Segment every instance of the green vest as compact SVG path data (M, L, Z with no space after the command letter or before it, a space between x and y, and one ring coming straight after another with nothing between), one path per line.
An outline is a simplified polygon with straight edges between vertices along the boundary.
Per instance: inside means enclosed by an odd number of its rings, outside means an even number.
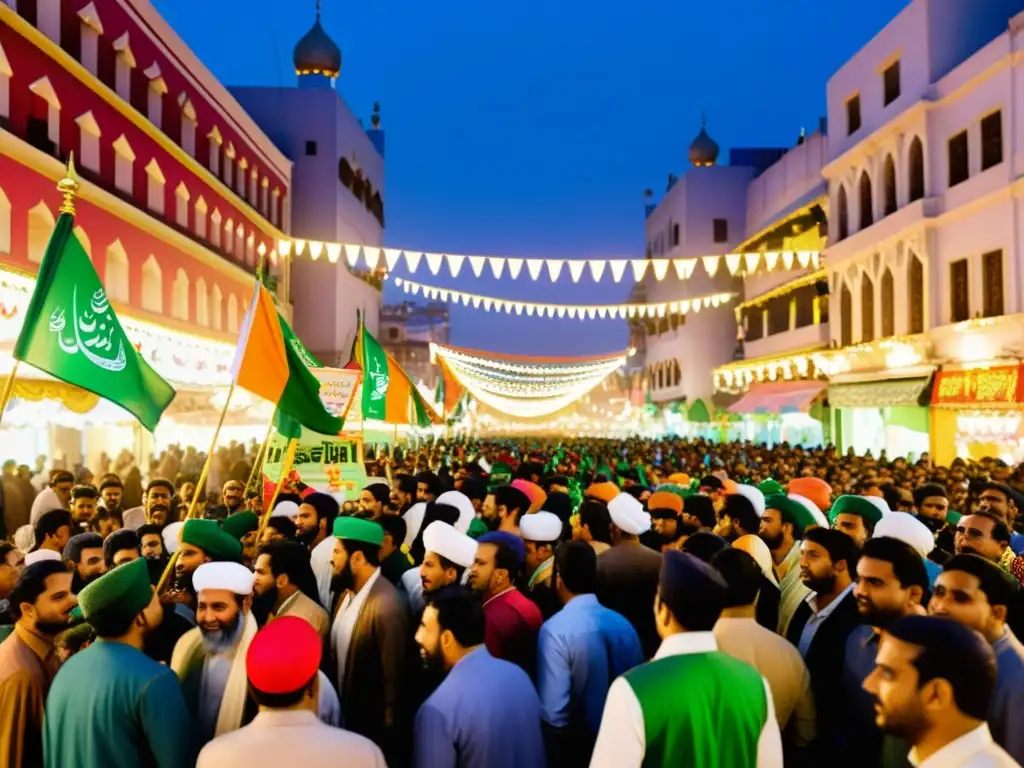
M753 768L757 762L758 742L768 717L768 703L765 685L759 673L752 667L723 653L715 652L674 655L655 660L627 672L624 676L640 703L643 715L646 744L643 768L691 766L695 768Z

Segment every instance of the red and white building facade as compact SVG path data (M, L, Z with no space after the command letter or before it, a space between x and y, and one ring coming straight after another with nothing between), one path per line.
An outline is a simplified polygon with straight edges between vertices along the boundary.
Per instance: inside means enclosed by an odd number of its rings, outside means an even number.
M284 303L288 301L288 262L277 257L276 242L289 230L291 163L145 0L0 0L0 376L11 369L10 350L61 201L54 184L64 175L67 158L73 151L81 188L77 201L76 234L91 258L126 328L143 355L180 392L156 432L157 445L172 441L195 442L210 431L209 413L223 396L240 323L253 290L256 267L262 255ZM16 459L29 462L37 453L64 456L69 465L125 447L145 453L151 442L120 410L106 405L71 404L76 394L36 373L19 371L16 406L4 418L5 444L18 446ZM239 438L261 417L247 410L244 395L229 420Z

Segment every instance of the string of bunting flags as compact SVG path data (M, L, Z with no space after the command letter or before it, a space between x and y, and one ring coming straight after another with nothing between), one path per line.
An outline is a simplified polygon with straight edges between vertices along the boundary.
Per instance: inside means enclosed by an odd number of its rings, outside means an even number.
M597 284L608 273L617 284L628 274L636 282L643 280L649 270L659 282L668 276L670 266L678 279L685 280L691 277L699 265L712 278L724 267L732 275L753 273L760 269L767 270L819 267L821 251L764 251L675 258L590 259L542 258L461 255L295 239L283 239L278 241L278 252L284 258L308 255L314 262L323 256L331 263L337 263L343 256L349 267L355 269L361 265L372 272L382 267L391 272L402 262L411 274L416 272L424 262L432 275L438 276L444 266L451 277L458 277L467 263L469 271L477 278L482 277L487 266L496 280L506 275L518 280L524 273L536 282L545 274L554 283L567 273L574 284L578 283L586 273Z
M544 317L579 319L663 318L667 316L699 312L703 308L716 308L736 297L734 293L718 293L666 302L599 305L552 304L499 298L468 293L456 290L425 285L397 277L394 283L406 293L414 296L422 293L427 300L453 301L463 305L511 314Z

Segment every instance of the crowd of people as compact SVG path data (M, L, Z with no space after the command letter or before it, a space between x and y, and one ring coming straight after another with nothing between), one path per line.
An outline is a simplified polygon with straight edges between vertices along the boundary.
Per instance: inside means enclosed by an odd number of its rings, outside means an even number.
M1021 585L1024 575L1024 473L1000 460L958 460L950 467L821 449L681 440L439 441L366 453L367 486L342 501L293 477L267 496L254 450L234 445L215 455L211 481L197 488L205 456L172 447L142 473L125 454L98 469L3 466L5 541L0 547L0 764L16 766L237 766L319 765L496 768L563 766L1015 766L1024 763L1024 733L1012 720L1024 703Z

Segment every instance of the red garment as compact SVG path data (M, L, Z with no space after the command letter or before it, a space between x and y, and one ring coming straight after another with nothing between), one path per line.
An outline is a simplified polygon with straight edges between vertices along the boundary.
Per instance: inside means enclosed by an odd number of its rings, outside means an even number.
M537 639L539 630L543 622L542 614L537 605L517 589L513 588L488 600L484 606L486 624L485 629L485 644L491 655L517 664L532 676L535 668Z

